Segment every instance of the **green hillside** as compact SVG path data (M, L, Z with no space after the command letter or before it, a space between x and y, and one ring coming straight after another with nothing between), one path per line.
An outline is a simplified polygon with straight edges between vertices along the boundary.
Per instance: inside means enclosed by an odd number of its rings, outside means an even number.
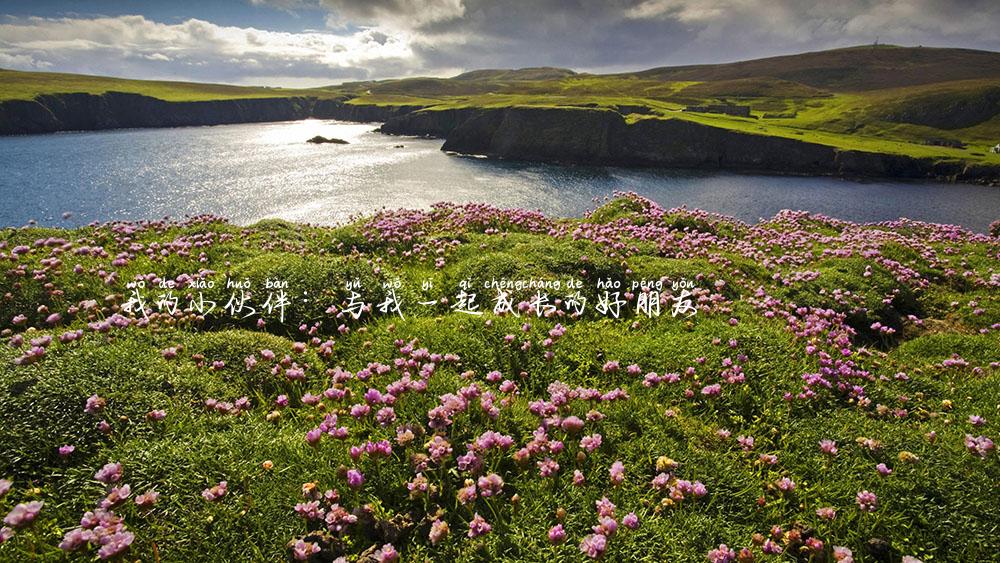
M79 93L100 94L111 91L141 94L169 101L191 101L278 97L306 95L311 96L330 95L323 89L295 89L240 86L186 82L137 80L109 77L61 73L29 72L0 69L0 100L28 100L40 95L62 93Z
M758 134L797 138L843 148L972 162L1000 163L1000 155L991 154L988 148L1000 142L1000 53L965 49L882 46L848 48L723 64L656 68L643 71L605 75L579 73L566 69L545 67L510 70L475 70L450 78L419 77L393 80L355 82L315 89L286 89L175 82L158 82L64 74L0 71L0 100L27 99L47 93L124 91L175 101L293 96L346 97L358 105L419 105L431 109L522 106L611 108L633 119L684 119ZM712 105L749 106L750 117L684 110L690 106L703 107Z

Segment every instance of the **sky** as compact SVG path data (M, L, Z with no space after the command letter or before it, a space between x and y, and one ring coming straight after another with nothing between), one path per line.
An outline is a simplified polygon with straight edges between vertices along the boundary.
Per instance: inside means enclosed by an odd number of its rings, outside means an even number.
M347 81L418 76L450 76L470 69L557 66L587 72L613 72L673 65L722 62L871 43L973 48L1000 51L1000 0L833 0L814 2L799 0L185 0L154 1L118 0L0 0L0 68L93 74L126 77L294 87L329 85Z

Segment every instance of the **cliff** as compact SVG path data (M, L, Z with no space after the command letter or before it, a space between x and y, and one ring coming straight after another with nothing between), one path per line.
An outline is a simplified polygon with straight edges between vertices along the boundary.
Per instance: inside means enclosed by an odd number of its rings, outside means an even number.
M254 98L210 101L170 102L142 95L117 92L109 92L99 95L79 93L44 95L31 100L13 100L0 102L0 135L9 135L124 128L197 126L242 123L296 120L312 117L330 119L379 122L415 110L417 106L386 106L345 104L343 100L300 97L272 98Z
M0 135L32 134L62 131L152 127L171 127L281 121L315 118L363 122L383 122L380 130L386 134L428 136L446 139L441 150L499 158L563 163L692 168L794 174L938 179L989 184L1000 184L1000 166L966 163L842 149L797 139L752 134L679 119L641 119L630 124L618 110L595 108L535 108L527 107L428 109L421 106L389 106L348 104L345 99L321 99L309 97L265 98L183 102L170 102L137 94L110 92L99 95L78 93L40 96L30 101L17 100L0 102Z
M919 179L928 178L981 183L997 183L1000 179L1000 167L850 150L789 138L759 135L677 119L642 119L630 124L617 111L585 108L514 108L421 110L392 117L381 126L385 133L428 134L446 139L442 150L497 158L568 163L711 169L791 174L886 177Z

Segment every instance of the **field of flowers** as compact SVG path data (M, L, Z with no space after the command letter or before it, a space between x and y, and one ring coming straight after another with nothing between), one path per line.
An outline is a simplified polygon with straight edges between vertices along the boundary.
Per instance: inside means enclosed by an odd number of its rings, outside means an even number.
M865 226L800 212L785 212L754 225L694 210L664 208L632 194L619 194L582 219L551 219L538 213L476 205L439 205L431 210L383 212L334 229L269 221L242 228L210 216L173 221L97 224L73 230L38 228L0 230L0 560L259 561L769 561L1000 561L1000 463L995 444L1000 423L1000 237L907 220ZM490 291L480 290L478 311L458 287L482 288L489 279L568 279L581 279L582 314L562 300L542 304L534 290L514 292L511 309L495 315ZM598 280L622 282L620 319L593 311L602 294ZM282 319L259 304L274 280L288 284ZM689 298L697 313L672 315L680 278L695 282ZM236 309L227 280L250 287L256 314ZM629 285L634 280L666 280L662 293ZM636 313L639 302L662 304L660 316ZM136 285L145 285L147 309L135 308ZM392 297L402 308L380 310Z

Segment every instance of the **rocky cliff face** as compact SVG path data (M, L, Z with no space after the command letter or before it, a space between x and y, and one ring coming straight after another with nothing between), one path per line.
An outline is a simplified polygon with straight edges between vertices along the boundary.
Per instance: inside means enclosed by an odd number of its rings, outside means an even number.
M346 104L342 101L310 98L269 98L182 102L170 102L136 94L110 92L100 95L78 93L40 96L30 101L13 100L0 103L0 135L45 133L61 131L96 130L123 128L192 126L296 120L311 117L357 121L382 121L418 109L414 106L389 107L372 105L362 106Z
M43 133L59 131L149 127L170 127L295 120L309 117L364 122L383 122L380 131L389 134L429 136L446 139L442 150L500 158L566 163L718 169L793 174L814 174L908 178L931 178L991 184L1000 184L1000 166L937 161L904 156L844 150L799 140L750 134L677 119L643 119L629 124L619 111L595 108L463 108L435 110L414 106L349 105L342 100L307 98L275 98L185 102L169 102L141 95L111 92L100 95L72 94L41 96L32 101L0 101L0 135Z
M555 108L498 108L474 110L416 111L390 118L382 127L382 131L412 134L424 133L446 138L442 150L500 158L571 163L715 169L793 174L888 177L901 178L931 178L982 183L1000 182L1000 167L923 159L897 155L845 150L795 139L750 134L678 119L645 119L629 124L620 113L612 110Z

